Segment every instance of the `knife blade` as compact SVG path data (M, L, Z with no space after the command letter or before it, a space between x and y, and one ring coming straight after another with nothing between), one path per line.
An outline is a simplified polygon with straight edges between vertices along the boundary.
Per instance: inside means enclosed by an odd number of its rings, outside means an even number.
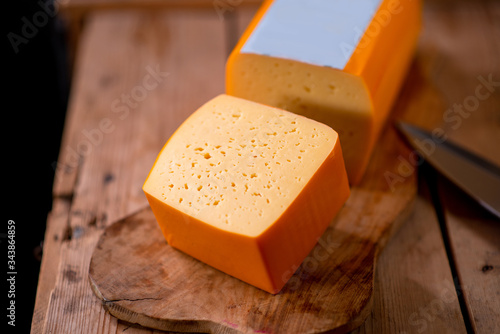
M426 161L439 172L450 180L490 212L500 218L500 168L492 163L457 145L451 142L422 129L404 122L397 122L396 126L400 133L406 138L408 142L419 154Z

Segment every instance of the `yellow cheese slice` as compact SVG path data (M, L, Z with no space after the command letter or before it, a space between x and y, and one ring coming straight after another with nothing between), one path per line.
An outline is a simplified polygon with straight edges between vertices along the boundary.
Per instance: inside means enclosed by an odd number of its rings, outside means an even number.
M316 1L294 0L267 0L263 4L228 59L226 67L226 94L236 96L284 109L316 120L330 126L339 134L350 183L354 186L361 181L376 141L386 121L389 112L397 95L413 55L420 27L421 3L417 0L365 0L353 2L349 0L320 0Z
M159 154L143 186L148 201L166 239L170 245L232 276L271 293L277 293L305 258L349 196L349 186L337 133L326 125L299 115L243 99L222 94L205 103L184 122L170 138Z

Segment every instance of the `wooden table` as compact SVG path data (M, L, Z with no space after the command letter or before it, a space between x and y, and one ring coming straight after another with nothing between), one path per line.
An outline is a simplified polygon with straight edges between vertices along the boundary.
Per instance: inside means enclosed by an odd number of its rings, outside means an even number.
M104 229L115 221L148 206L141 187L160 148L186 115L206 101L224 90L224 61L257 8L255 2L235 1L196 1L195 8L175 1L159 5L121 8L114 2L82 8L78 1L68 1L63 9L79 19L74 32L77 37L71 95L53 192L53 208L48 218L42 262L31 333L150 333L156 331L123 322L108 314L92 291L87 280L89 263L95 244ZM372 311L356 333L500 333L500 221L487 213L453 185L424 165L419 170L418 195L413 212L390 241L378 260ZM426 1L424 8L424 25L415 58L395 108L416 108L423 111L419 123L430 129L441 127L451 139L500 165L500 3L491 1ZM479 78L492 81L488 97L450 121L449 108L472 101L481 82Z

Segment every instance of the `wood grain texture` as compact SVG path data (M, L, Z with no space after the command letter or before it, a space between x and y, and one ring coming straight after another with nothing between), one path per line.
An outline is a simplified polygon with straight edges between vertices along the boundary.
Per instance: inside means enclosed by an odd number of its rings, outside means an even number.
M452 110L439 126L450 140L468 149L500 166L500 152L498 148L500 141L500 60L500 3L496 2L473 3L469 2L459 2L451 8L437 7L433 13L434 17L432 29L440 33L433 38L434 47L442 51L443 61L436 82L446 102L443 114ZM493 333L500 332L500 220L487 212L459 189L444 178L439 176L437 185L444 212L445 226L453 264L456 272L453 278L457 285L459 294L465 304L471 324L471 329L476 333ZM478 38L482 31L485 38Z
M79 40L71 98L54 190L55 202L47 227L42 264L31 333L54 332L87 333L158 333L162 332L123 322L105 312L98 298L93 294L86 278L91 254L103 230L116 220L136 212L147 205L140 188L154 158L170 133L183 120L185 110L192 110L215 94L223 91L223 78L219 77L227 52L253 13L243 6L237 6L222 19L213 8L197 9L195 13L169 9L170 14L155 8L155 13L137 12L89 12ZM497 145L491 145L499 132L489 132L499 124L497 88L468 118L463 118L458 131L452 127L456 123L443 121L445 110L475 94L479 74L486 78L491 72L494 81L500 81L498 69L499 7L495 1L460 1L441 0L424 2L424 31L409 80L412 87L404 89L396 106L413 115L406 120L429 129L444 128L452 139L494 161L499 162ZM456 318L456 300L434 316L430 308L450 286L449 266L441 265L443 249L436 237L436 223L424 196L417 199L416 210L383 253L377 267L372 310L359 333L399 331L410 333L430 332L443 333L463 331ZM443 186L447 223L459 276L450 278L458 281L460 298L464 296L477 333L493 333L500 320L498 313L498 256L497 225L451 185L451 197L446 182ZM111 103L140 84L147 73L146 66L157 66L172 74L125 115L123 109L115 113ZM99 121L108 117L116 127L88 152L82 151L87 139L84 132L99 128ZM410 173L402 167L410 152L405 152L395 173L404 182ZM204 52L196 45L196 35L203 35ZM430 266L424 266L421 251L433 260ZM169 25L170 20L179 24L183 31ZM425 331L421 330L427 316L427 327ZM419 268L415 278L411 268ZM447 291L444 299L452 300ZM428 245L434 251L426 253ZM170 41L177 43L174 50Z
M91 11L105 9L169 9L182 7L191 9L196 8L209 8L217 10L217 8L228 11L233 11L236 7L260 4L263 0L179 0L103 0L66 0L60 2L59 9L66 12L72 11L83 10Z
M480 2L458 1L452 6L437 3L428 7L427 23L428 31L421 49L435 56L435 66L433 72L432 81L444 103L436 123L429 130L441 129L448 139L468 149L500 166L500 154L498 148L500 141L500 57L500 4L496 2ZM437 186L444 212L445 241L449 243L451 264L455 269L453 280L457 286L457 291L464 304L470 320L470 329L477 333L492 333L500 331L500 220L488 213L459 189L441 177Z
M51 212L48 218L46 227L42 262L41 262L39 279L37 288L36 301L34 312L31 324L31 333L41 333L43 329L45 317L47 310L51 292L53 288L58 275L59 263L59 258L61 245L67 237L66 233L67 229L67 223L70 207L70 201L66 199L55 199L53 205Z
M498 223L447 181L440 181L440 194L445 210L447 233L443 236L452 248L452 257L459 274L452 273L448 264L445 246L441 238L436 238L439 233L439 225L428 195L421 191L413 217L403 226L401 232L392 240L377 266L373 312L356 333L389 332L422 333L456 333L465 331L464 322L459 315L458 297L463 298L472 323L466 325L477 333L490 333L498 331L499 316L498 311L500 279L495 265L486 263L499 263ZM493 73L493 81L500 81L498 62L494 60L499 57L498 20L499 8L498 3L427 1L424 10L424 28L422 32L415 61L401 96L408 95L407 90L418 92L418 99L413 100L415 107L424 110L413 122L430 130L440 129L452 140L498 164L500 156L494 142L500 142L500 120L498 92L493 92L470 112L464 109L465 113L451 112L458 105L472 101L481 76L486 78ZM418 252L418 258L408 258ZM404 98L400 98L399 104L404 104ZM398 294L385 292L398 290Z
M384 138L385 145L380 148L361 188L353 190L353 195L338 219L329 229L317 247L298 270L281 295L274 297L217 271L169 247L159 232L151 212L147 209L110 227L100 240L90 264L90 280L94 290L109 311L120 319L158 329L177 331L242 332L321 332L334 329L344 332L361 325L370 310L375 257L408 213L415 191L415 175L408 175L395 186L385 178L386 172L396 176L402 173L398 157L407 153L403 144L398 145L394 131L389 127ZM315 257L325 245L349 250L334 255L326 259ZM252 15L239 12L238 28L241 32ZM112 275L108 271L111 263L121 265ZM143 229L127 230L136 224L139 220L144 224ZM153 243L144 243L144 239L151 241L152 235L157 235ZM138 254L138 258L131 259L131 254ZM147 281L148 289L141 285Z
M458 294L464 298L471 321L471 326L476 333L493 333L500 332L500 219L492 215L476 203L459 189L445 179L440 179L439 184L440 194L443 195L443 204L450 245L452 250L454 263L457 269L457 276L453 277L458 286Z
M434 209L425 181L422 177L419 184L419 193L412 215L390 241L377 263L372 311L363 324L352 333L358 334L373 333L466 333L466 328L461 313L452 275L448 263L447 255L444 247Z
M262 2L262 0L82 0L65 0L63 1L57 1L56 9L58 14L67 25L68 49L70 65L72 68L75 56L78 52L78 46L82 31L84 22L89 14L100 11L113 10L119 10L160 11L181 9L196 10L201 10L211 12L221 20L237 10L246 7L254 7Z
M210 98L223 91L223 78L218 75L224 71L225 47L223 22L211 11L193 13L189 11L178 10L173 12L101 12L89 17L82 35L63 141L56 173L54 192L57 201L69 201L66 211L54 224L59 231L46 235L51 241L55 234L61 236L52 253L56 259L44 258L51 263L44 266L39 286L48 289L37 294L36 321L31 328L34 333L107 333L117 331L117 319L107 314L93 294L87 281L88 267L92 251L102 230L111 222L147 205L141 186L158 151L170 135L189 113Z

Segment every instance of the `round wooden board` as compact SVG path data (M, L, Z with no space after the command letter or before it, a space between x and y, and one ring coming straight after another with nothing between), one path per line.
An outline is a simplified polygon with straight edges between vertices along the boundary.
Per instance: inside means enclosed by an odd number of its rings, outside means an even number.
M377 256L394 232L411 211L416 192L416 174L410 164L411 152L398 137L391 122L387 127L378 143L362 184L354 188L348 201L311 252L279 294L272 295L218 271L169 246L164 239L151 211L147 208L109 226L102 235L94 251L89 268L89 278L92 289L112 315L125 321L156 329L181 332L240 333L300 333L347 332L360 325L371 311L371 299L374 287L374 274Z

